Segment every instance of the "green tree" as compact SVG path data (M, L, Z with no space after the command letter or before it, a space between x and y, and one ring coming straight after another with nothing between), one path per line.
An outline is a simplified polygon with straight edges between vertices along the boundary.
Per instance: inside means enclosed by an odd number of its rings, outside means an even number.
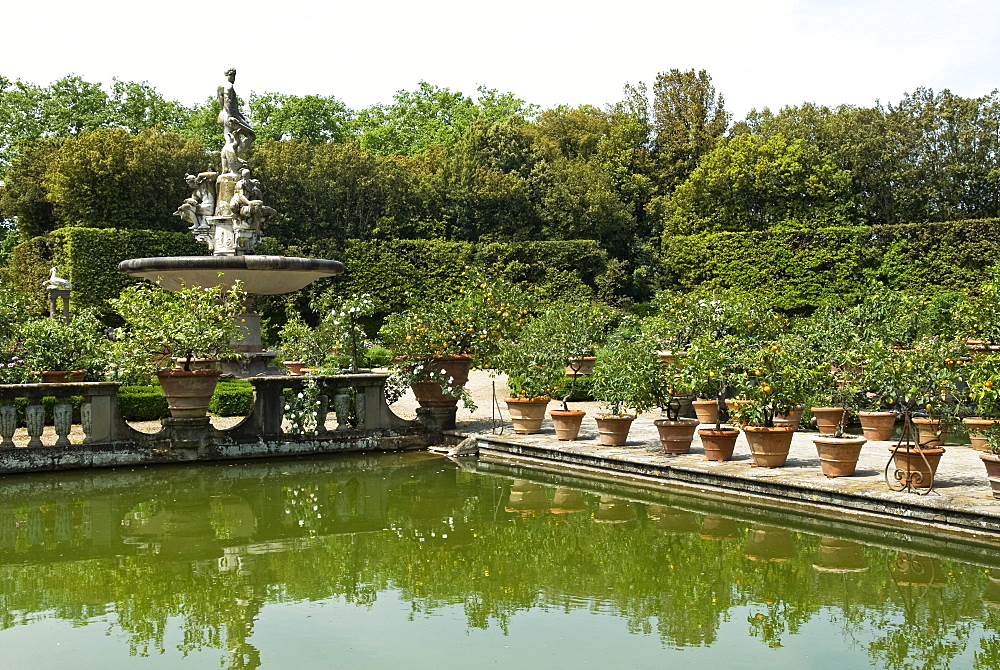
M701 156L709 152L728 127L729 115L725 110L723 96L717 93L709 74L705 71L672 69L658 74L653 89L653 113L654 155L658 171L660 193L669 193L682 182L696 167Z
M174 133L149 130L135 136L122 129L105 128L64 140L51 156L41 182L47 191L46 200L52 204L57 224L102 228L184 230L188 224L171 215L190 192L182 178L185 173L203 169L205 157L202 145L194 140L187 140Z
M259 141L298 139L313 143L328 142L344 142L350 137L352 112L336 97L314 95L298 96L273 93L251 94L249 100L249 110Z
M394 96L395 103L388 105L375 105L358 113L358 123L363 147L375 154L398 154L412 156L424 153L431 146L437 144L451 146L461 139L470 125L477 117L482 116L491 121L498 121L510 117L530 117L536 108L511 94L480 86L478 101L458 92L421 81L415 91L399 90Z
M757 135L742 134L722 143L704 158L688 179L669 198L661 198L653 204L663 215L665 234L702 232L812 229L850 223L851 218L850 173L839 169L813 145L803 140L788 140L780 134L765 140Z
M16 219L18 229L24 238L36 237L59 226L59 221L54 213L52 204L48 199L48 191L44 184L44 178L56 152L65 140L58 138L50 138L20 142L20 152L13 156L12 162L6 171L4 188L0 192L0 216L9 219Z
M107 115L108 125L123 128L134 134L156 127L175 131L186 126L192 110L175 101L168 101L147 82L137 82L123 81L116 78L113 83L109 102L110 108Z

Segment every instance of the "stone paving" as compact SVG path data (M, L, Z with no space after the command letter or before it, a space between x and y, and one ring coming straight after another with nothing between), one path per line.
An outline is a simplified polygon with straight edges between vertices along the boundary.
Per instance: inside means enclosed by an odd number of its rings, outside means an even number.
M786 466L778 468L754 468L746 439L741 433L732 461L720 463L705 461L700 442L696 435L689 455L663 455L653 423L659 411L643 414L634 422L627 444L622 447L599 446L593 413L598 409L597 403L572 403L572 408L588 410L578 440L569 443L556 440L550 419L546 418L540 433L532 435L513 435L502 397L505 380L474 371L468 387L480 406L474 414L460 408L456 434L476 436L482 449L516 458L522 457L573 467L667 481L682 486L769 498L782 504L804 504L838 508L855 515L874 515L890 524L915 520L964 533L994 535L1000 542L1000 500L993 498L979 454L968 445L946 444L933 489L928 495L890 491L884 475L891 442L866 442L855 476L829 479L821 474L817 452L808 432L796 432ZM392 407L400 416L412 416L416 405L407 397ZM493 418L499 413L504 420L501 428L494 426ZM501 410L492 407L494 384ZM552 402L549 408L558 408L558 402Z

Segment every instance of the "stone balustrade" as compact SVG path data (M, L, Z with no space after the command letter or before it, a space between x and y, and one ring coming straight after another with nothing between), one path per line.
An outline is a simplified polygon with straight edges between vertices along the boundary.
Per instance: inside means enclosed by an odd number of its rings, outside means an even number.
M213 427L208 417L162 419L160 431L146 434L130 427L120 416L117 401L118 383L85 383L0 385L0 473L199 460L215 460L325 453L339 451L386 450L418 448L430 445L432 431L419 423L398 418L386 404L384 390L387 375L379 372L305 377L263 376L248 379L254 389L254 403L246 418L227 430ZM307 434L297 433L286 419L286 405L313 379L320 390L315 429ZM80 423L84 436L83 444L72 444L73 397L81 397ZM55 397L52 414L55 438L52 444L44 444L46 409L41 400L47 397ZM20 418L26 427L28 442L15 449L14 437ZM23 399L23 415L19 416L18 399ZM328 409L336 420L327 422Z

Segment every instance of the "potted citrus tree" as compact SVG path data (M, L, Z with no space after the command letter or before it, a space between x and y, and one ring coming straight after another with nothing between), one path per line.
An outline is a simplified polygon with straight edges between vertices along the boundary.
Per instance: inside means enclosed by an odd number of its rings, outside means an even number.
M15 325L16 337L24 354L24 361L29 368L38 373L44 382L60 382L83 381L89 369L101 360L105 339L103 335L104 326L98 318L95 311L88 309L75 314L66 322L58 318L34 318Z
M964 369L964 376L968 386L968 396L975 403L976 416L965 417L963 421L967 424L971 445L978 450L986 450L988 441L985 431L1000 422L1000 353L975 357Z
M796 426L775 422L776 415L787 415L805 399L806 377L791 339L780 339L752 348L748 348L741 357L740 365L744 374L734 376L734 385L743 401L734 406L733 414L745 433L755 464L761 467L779 467L785 465Z
M516 340L503 343L495 368L507 373L511 397L506 399L513 420L518 407L532 407L531 398L556 395L561 398L561 408L549 410L558 440L572 440L577 438L585 412L569 409L568 400L575 390L577 379L581 374L581 363L592 357L619 318L617 311L596 302L554 303L527 323L519 333Z
M667 395L669 384L667 372L656 355L653 340L643 336L635 319L628 319L611 336L605 346L598 350L592 380L592 392L595 398L601 402L603 410L596 414L600 443L609 446L618 446L625 444L631 425L637 414L657 406Z
M685 383L696 398L692 403L699 421L707 427L697 429L704 451L706 460L722 461L731 460L740 429L722 423L720 417L720 401L730 383L730 379L736 370L737 363L738 341L732 336L718 338L714 336L696 338L691 344L680 373Z
M884 348L870 352L866 364L878 371L871 376L882 384L881 394L895 398L904 415L903 435L897 444L890 447L900 479L906 485L917 488L931 487L941 456L946 452L942 446L946 440L948 425L957 417L960 373L966 349L962 340L942 337L924 337L907 348Z
M184 287L177 291L167 291L155 283L141 282L128 287L111 302L126 324L116 331L115 351L123 371L132 375L155 374L161 384L173 418L204 417L221 371L215 364L220 359L235 356L233 343L243 335L243 328L237 321L247 298L240 281L229 287L221 286L206 288L195 286Z
M488 282L471 280L455 297L446 301L424 301L403 312L389 314L379 332L379 338L396 356L396 380L391 383L395 386L410 385L421 407L455 407L461 397L466 407L475 407L464 388L471 367L489 368L495 363L502 342L516 338L517 333L527 322L531 312L529 294L502 280Z

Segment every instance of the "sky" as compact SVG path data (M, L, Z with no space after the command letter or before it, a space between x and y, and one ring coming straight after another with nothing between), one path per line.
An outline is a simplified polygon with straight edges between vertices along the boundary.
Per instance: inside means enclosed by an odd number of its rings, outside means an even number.
M237 67L237 92L333 95L355 109L390 102L397 89L413 90L421 80L473 96L478 85L510 92L544 109L558 105L608 105L622 99L625 84L652 83L659 71L706 69L735 121L751 110L812 102L823 105L892 103L921 86L976 98L1000 87L1000 2L989 0L681 0L597 2L590 0L506 0L497 4L464 0L369 0L347 3L294 0L243 0L233 3L160 3L117 0L22 2L6 0L0 10L0 75L44 85L70 73L110 86L112 79L147 81L168 98L190 105L213 96L226 68Z

